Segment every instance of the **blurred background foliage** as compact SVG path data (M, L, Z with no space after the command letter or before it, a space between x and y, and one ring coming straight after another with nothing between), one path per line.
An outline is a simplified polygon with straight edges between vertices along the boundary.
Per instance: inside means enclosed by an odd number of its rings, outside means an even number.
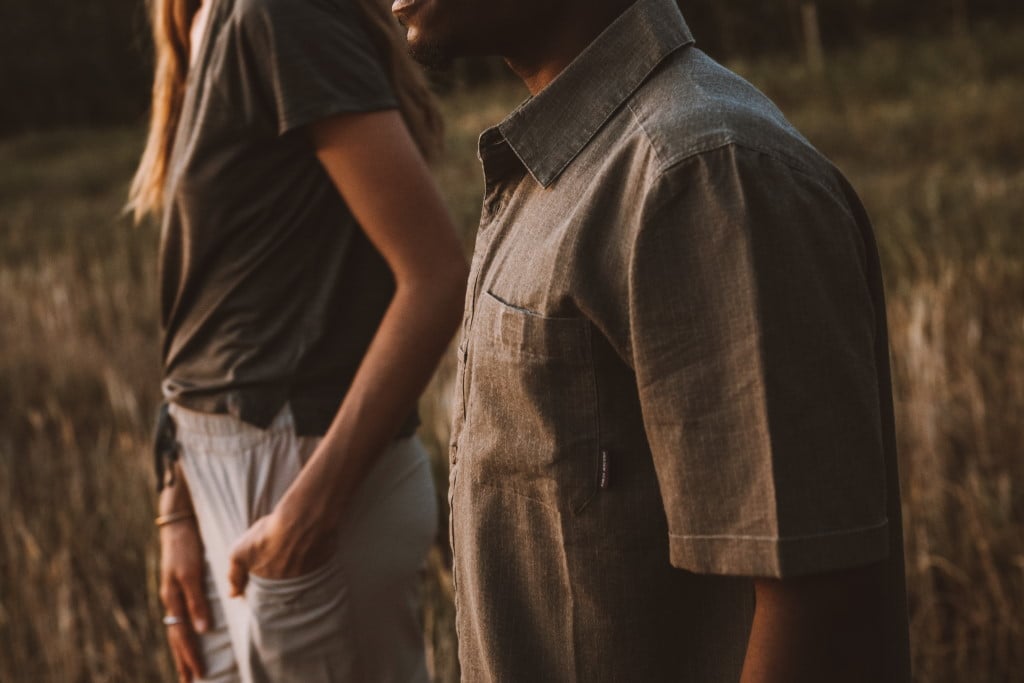
M0 135L72 125L102 125L143 121L146 108L151 66L146 3L142 0L34 0L30 2L2 0L0 17ZM822 43L832 48L855 45L877 35L963 34L977 24L1024 16L1024 3L1019 0L882 0L775 0L769 3L746 0L678 0L702 48L718 60L772 53L800 55L806 48L801 9L806 5L816 6ZM494 60L466 60L457 65L454 73L441 76L442 85L475 84L508 76L501 63Z

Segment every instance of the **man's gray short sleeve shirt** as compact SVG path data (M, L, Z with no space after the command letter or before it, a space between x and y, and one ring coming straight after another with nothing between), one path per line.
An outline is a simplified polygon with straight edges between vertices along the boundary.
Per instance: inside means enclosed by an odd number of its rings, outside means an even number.
M480 138L486 189L461 338L452 455L451 515L461 659L466 680L555 681L738 681L754 607L751 577L792 577L883 562L888 583L884 681L908 681L905 590L884 300L870 221L846 181L755 88L698 52L672 0L639 0L546 89Z

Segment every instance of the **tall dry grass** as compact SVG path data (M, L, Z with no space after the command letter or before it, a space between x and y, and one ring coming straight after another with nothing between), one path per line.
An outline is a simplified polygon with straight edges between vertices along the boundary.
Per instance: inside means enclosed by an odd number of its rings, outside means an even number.
M1024 676L1024 495L1024 222L1024 72L1024 29L990 29L974 40L877 43L862 51L830 56L824 77L811 77L799 65L777 61L735 65L779 101L795 122L849 173L875 219L887 279L902 467L914 661L919 682L1014 681ZM154 229L133 230L116 218L142 137L139 130L39 134L0 143L0 681L69 683L172 680L156 601L152 479L149 457L149 423L158 395ZM470 243L481 183L473 151L476 133L514 105L521 92L502 86L449 98L450 155L438 175ZM457 681L447 550L442 543L433 552L424 585L426 629L436 681ZM448 359L423 400L424 436L433 449L439 489L446 483L446 440L452 367Z

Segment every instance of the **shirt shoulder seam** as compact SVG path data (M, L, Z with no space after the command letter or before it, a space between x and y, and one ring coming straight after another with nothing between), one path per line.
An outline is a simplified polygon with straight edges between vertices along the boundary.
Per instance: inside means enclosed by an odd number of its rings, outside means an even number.
M660 180L688 162L703 155L731 147L737 148L764 155L785 166L822 190L841 207L847 207L847 201L824 181L820 174L795 158L776 149L731 136L721 139L713 139L694 144L689 148L681 151L670 159L662 163L657 172L656 180ZM662 160L655 147L654 152L660 163ZM643 128L638 120L638 125Z
M645 127L642 120L634 108L631 100L626 102L626 106L632 116L635 123L642 133L659 165L658 171L658 175L661 175L666 164L659 150L652 137Z

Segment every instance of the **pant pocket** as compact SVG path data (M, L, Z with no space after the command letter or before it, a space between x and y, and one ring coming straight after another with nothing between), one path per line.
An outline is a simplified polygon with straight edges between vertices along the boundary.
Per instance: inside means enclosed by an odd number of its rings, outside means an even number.
M328 580L328 575L339 570L334 562L330 561L320 567L300 576L277 579L263 577L253 573L249 573L249 578L257 596L262 596L266 602L294 601L300 599L310 591L315 591Z
M250 662L254 681L280 683L328 683L334 681L360 680L357 654L352 627L353 613L349 588L336 561L303 576L285 579L272 579L251 575L246 597L251 612L250 629Z

